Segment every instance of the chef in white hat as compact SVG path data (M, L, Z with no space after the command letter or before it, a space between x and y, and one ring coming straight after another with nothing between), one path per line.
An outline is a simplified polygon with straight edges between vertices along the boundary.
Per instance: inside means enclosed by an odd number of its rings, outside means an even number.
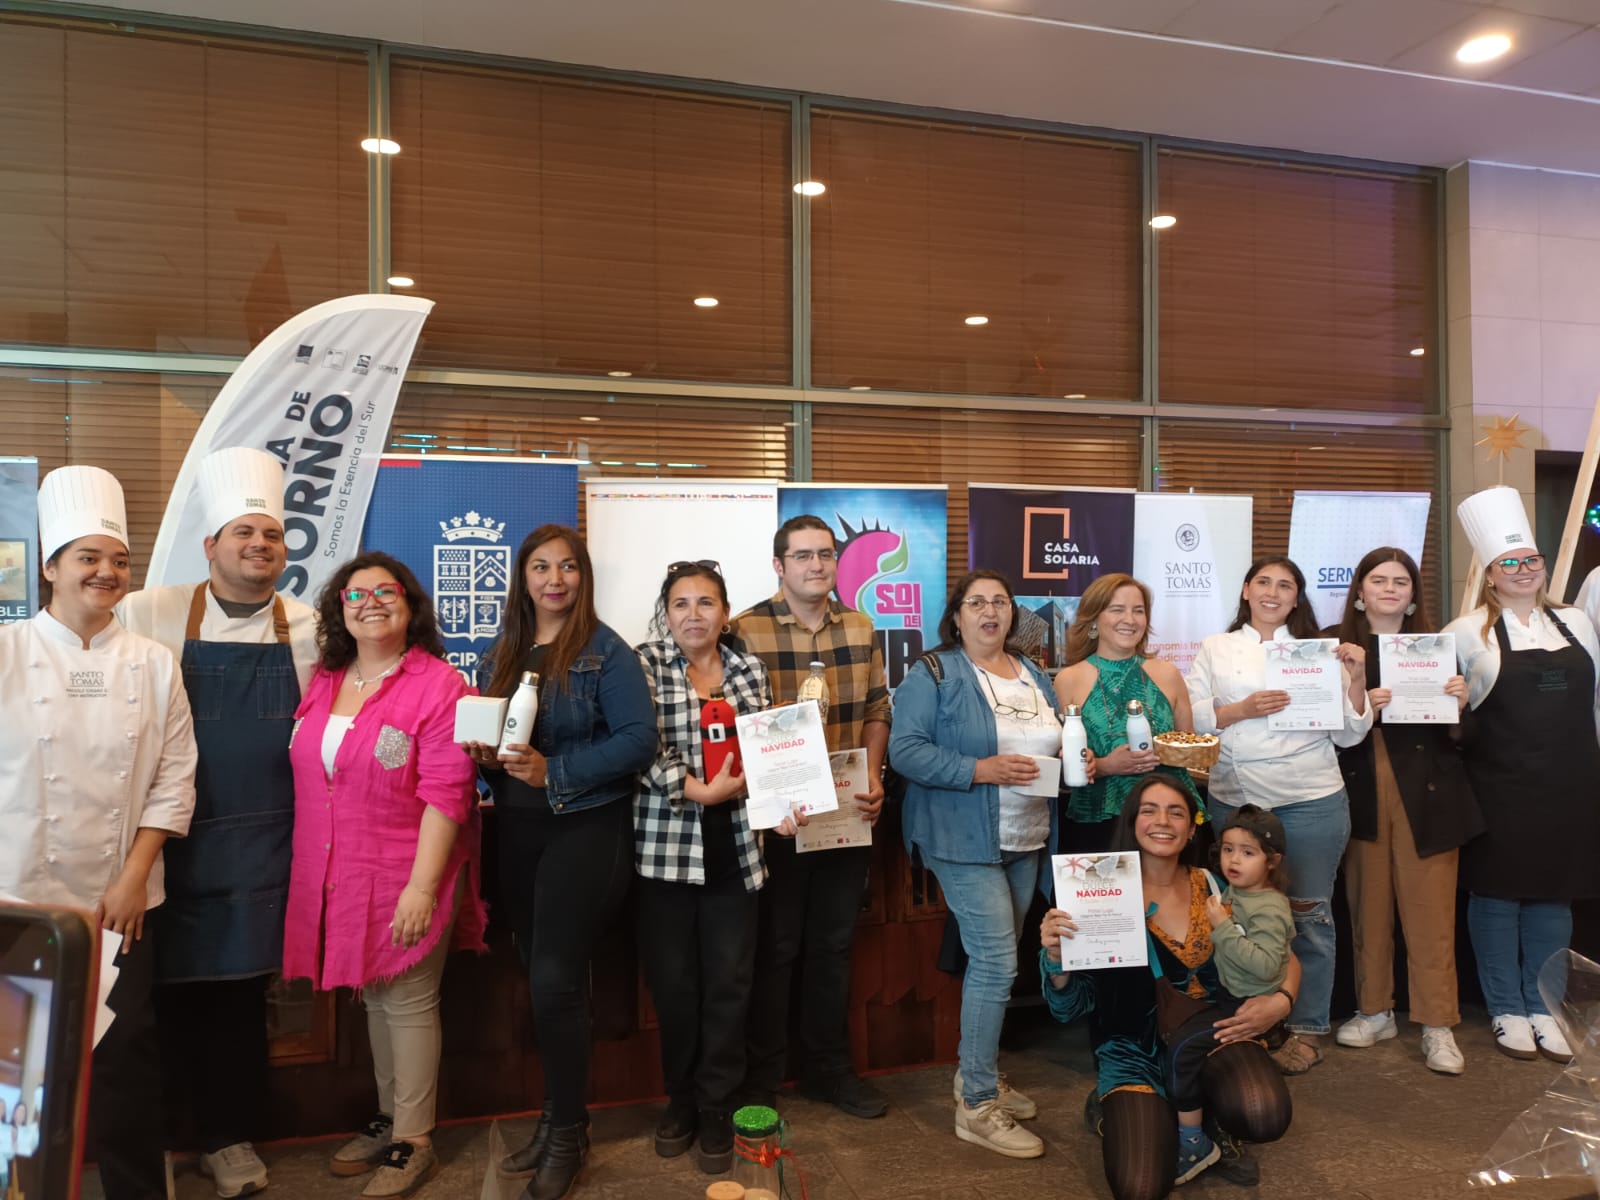
M1596 699L1600 654L1595 628L1581 609L1558 606L1546 595L1547 565L1534 537L1519 493L1501 485L1470 496L1458 506L1458 518L1484 570L1473 610L1448 625L1469 690L1470 717L1464 715L1463 748L1473 789L1486 821L1487 831L1462 848L1460 877L1469 891L1468 926L1497 1045L1509 1057L1567 1062L1572 1053L1537 990L1538 971L1548 958L1571 943L1571 901L1600 895L1600 809L1592 793L1600 771Z
M88 1153L98 1162L107 1200L141 1200L165 1193L160 1077L151 996L154 933L145 916L164 902L162 845L188 831L194 802L195 748L189 704L173 653L124 629L112 612L130 585L129 538L122 488L110 473L91 466L66 466L47 474L39 489L40 551L52 595L46 608L29 621L0 627L0 768L0 890L38 904L75 906L93 911L108 936L120 936L119 972L108 1001L116 1017L92 1054Z
M267 1085L266 987L282 963L285 897L289 878L294 802L288 747L296 709L317 657L315 613L308 605L274 590L287 562L283 522L284 472L277 457L257 448L233 447L213 451L200 462L196 484L210 534L203 542L210 573L205 581L148 589L129 596L119 611L128 628L155 639L178 655L192 707L199 753L195 829L184 843L168 851L168 900L158 919L156 1007L168 1080L189 1102L203 1172L212 1177L220 1196L238 1196L267 1186L268 1172L251 1144L261 1129L261 1104Z

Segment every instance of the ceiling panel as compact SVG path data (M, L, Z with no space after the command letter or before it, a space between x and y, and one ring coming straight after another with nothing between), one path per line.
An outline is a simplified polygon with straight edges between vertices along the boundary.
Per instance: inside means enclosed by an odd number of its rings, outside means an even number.
M1150 32L1159 31L1181 13L1195 5L1198 0L961 0L964 5L976 9L995 9L1025 12L1057 20L1111 28Z
M1498 0L1499 6L1516 11L1571 21L1581 24L1595 25L1600 24L1600 0Z
M1369 64L1382 64L1480 13L1480 7L1458 0L1345 0L1317 21L1275 46L1279 50L1287 53Z
M1456 26L1389 60L1386 66L1449 77L1492 80L1506 69L1555 46L1582 31L1582 25L1486 6ZM1466 40L1492 34L1502 34L1511 38L1513 47L1505 56L1490 63L1475 65L1460 64L1455 57L1456 51Z
M1318 20L1336 6L1337 0L1201 0L1182 13L1161 30L1164 34L1224 45L1270 48Z
M1585 93L1600 89L1600 29L1590 28L1548 49L1495 75L1495 83L1560 92ZM1600 137L1600 112L1596 112L1597 136Z

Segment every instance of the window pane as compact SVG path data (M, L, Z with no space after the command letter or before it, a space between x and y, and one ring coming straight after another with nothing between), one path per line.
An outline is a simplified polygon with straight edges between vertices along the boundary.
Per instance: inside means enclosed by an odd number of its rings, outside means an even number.
M1161 400L1223 405L1417 412L1437 408L1436 180L1431 176L1394 176L1322 166L1255 161L1187 151L1161 150L1157 163L1158 211L1178 221L1159 235L1159 391Z
M0 342L240 355L294 311L367 286L366 157L359 147L368 114L366 60L350 53L140 29L136 33L7 15L0 20L0 257Z
M818 404L813 408L812 479L822 482L946 483L948 487L948 570L952 581L968 569L968 482L1136 487L1139 481L1141 422L1137 419L1017 412Z
M1042 134L839 112L816 112L810 125L812 174L829 189L811 202L812 382L821 387L869 386L881 390L1137 399L1141 395L1140 160L1137 147ZM966 326L965 317L988 316L986 326Z
M1158 491L1188 491L1253 496L1253 540L1255 556L1286 553L1295 490L1378 491L1424 492L1433 498L1421 567L1428 609L1440 626L1444 623L1440 553L1439 434L1417 430L1365 430L1351 427L1161 421Z
M599 375L618 370L651 377L779 384L791 383L790 105L681 94L442 63L399 61L392 66L393 135L403 149L392 161L392 269L416 279L418 294L438 301L416 354L418 364ZM694 306L697 296L718 299L714 309Z

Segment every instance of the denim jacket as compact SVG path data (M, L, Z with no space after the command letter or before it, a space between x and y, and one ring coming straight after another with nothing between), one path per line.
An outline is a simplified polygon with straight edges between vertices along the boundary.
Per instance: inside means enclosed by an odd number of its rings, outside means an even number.
M938 652L945 678L937 682L925 661L917 661L896 690L889 756L894 769L907 781L902 823L907 848L954 862L1000 864L998 785L973 783L978 759L997 754L997 734L992 708L965 653ZM1059 717L1056 695L1046 674L1025 658L1023 663ZM1051 848L1056 845L1056 804L1051 803Z
M614 630L602 623L574 662L561 689L542 685L533 745L547 758L547 787L533 788L496 769L483 772L498 804L524 808L542 799L557 813L570 813L633 797L638 775L655 761L659 731L650 692L637 655ZM481 691L493 674L493 657L499 647L493 647L479 662L477 682Z

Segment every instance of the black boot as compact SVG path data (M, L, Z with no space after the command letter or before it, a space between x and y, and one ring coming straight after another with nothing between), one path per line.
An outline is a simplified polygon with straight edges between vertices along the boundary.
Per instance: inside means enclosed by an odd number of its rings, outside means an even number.
M657 1125L654 1137L655 1154L664 1158L676 1157L686 1152L695 1141L699 1116L693 1100L672 1099Z
M530 1141L521 1149L504 1156L499 1163L499 1173L502 1178L513 1179L527 1178L533 1174L544 1157L550 1136L549 1101L545 1100L540 1117Z
M585 1165L590 1145L587 1122L551 1129L544 1155L533 1178L520 1195L519 1200L562 1200L570 1194L578 1180Z
M698 1159L700 1168L705 1174L718 1175L727 1172L732 1166L734 1142L731 1114L727 1109L708 1109L700 1110L699 1117L698 1136L700 1144Z

